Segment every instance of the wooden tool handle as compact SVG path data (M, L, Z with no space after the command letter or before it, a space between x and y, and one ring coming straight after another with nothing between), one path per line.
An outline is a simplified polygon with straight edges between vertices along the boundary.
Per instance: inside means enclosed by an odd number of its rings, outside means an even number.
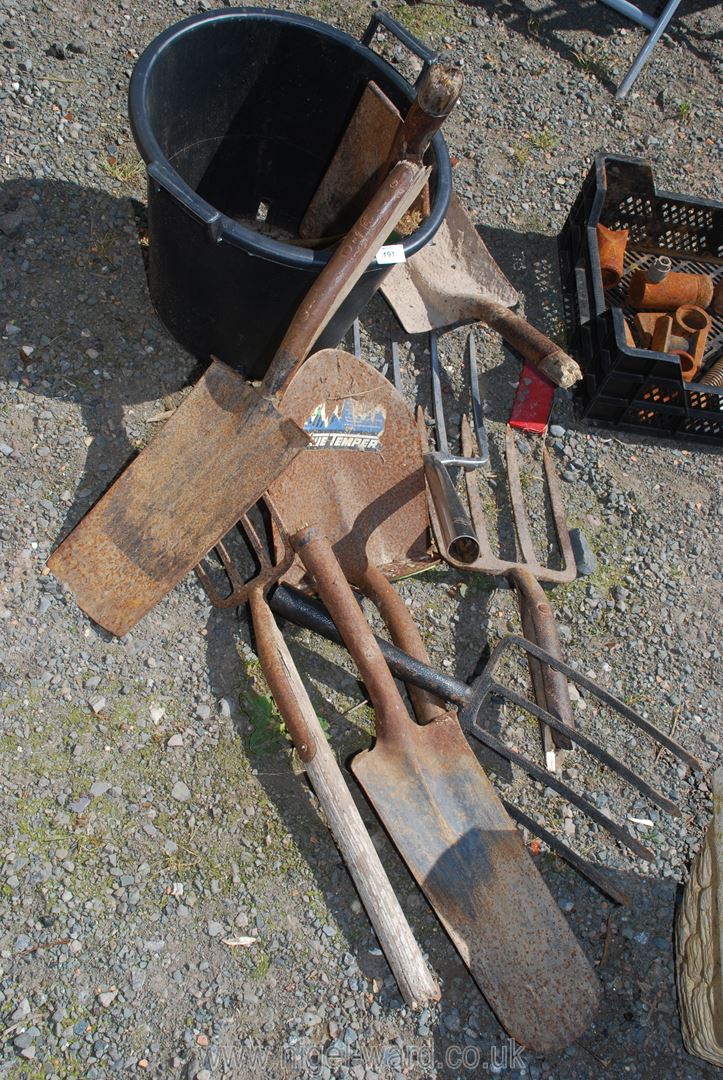
M279 396L309 353L316 340L349 294L397 223L412 203L426 182L431 169L404 160L395 166L309 290L282 340L260 388L263 397L274 399Z
M524 635L555 658L562 660L560 639L554 612L540 583L529 570L519 567L510 571L508 575L517 592ZM528 661L537 703L571 727L575 727L567 680L564 674L528 656ZM550 741L559 750L570 749L572 744L567 736L548 728Z
M574 359L544 334L514 312L500 304L489 302L481 302L479 308L479 318L498 333L532 366L538 369L554 383L563 388L570 388L582 378L582 371Z
M316 591L329 611L340 634L359 671L371 699L375 712L375 729L378 742L390 743L402 740L414 724L408 714L388 666L335 555L328 539L319 529L308 527L299 531L291 537L291 542L305 568L315 583Z
M387 168L391 168L396 162L403 159L421 161L431 139L454 108L463 87L463 75L461 70L449 64L436 63L428 69L398 131L387 160Z
M305 763L306 771L335 841L350 872L383 951L407 1005L417 1009L440 998L440 991L427 966L348 788L334 754L328 743L286 643L260 590L255 590L250 599L254 629L262 669L283 719Z
M262 389L264 396L281 393L324 329L362 275L384 241L412 204L426 183L431 170L422 168L422 158L432 139L457 102L463 83L462 72L448 65L438 64L429 69L404 122L400 127L386 165L388 174L367 207L310 289L282 341L263 382Z

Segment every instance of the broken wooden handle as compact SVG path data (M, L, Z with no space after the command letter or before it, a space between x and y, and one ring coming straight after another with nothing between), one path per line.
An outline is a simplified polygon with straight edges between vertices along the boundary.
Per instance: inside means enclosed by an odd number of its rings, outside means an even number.
M536 368L555 384L563 388L570 388L582 379L582 372L576 361L544 334L518 315L501 304L482 302L479 307L478 314L479 319L496 331L531 365Z
M288 648L260 589L252 592L250 599L254 630L262 669L283 719L305 763L305 768L330 830L346 864L405 1002L412 1008L418 1008L440 999L440 990L428 967L395 894L321 726Z
M462 90L464 78L461 70L450 64L436 63L428 69L421 82L416 97L410 106L404 120L400 126L387 160L387 169L391 168L397 161L406 159L421 161L433 135L437 132L454 107Z

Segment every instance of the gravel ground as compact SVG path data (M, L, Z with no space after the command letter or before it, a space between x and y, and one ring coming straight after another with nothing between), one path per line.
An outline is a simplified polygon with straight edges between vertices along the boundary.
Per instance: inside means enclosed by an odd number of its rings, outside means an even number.
M535 859L602 980L603 1008L583 1038L555 1058L514 1051L378 826L363 809L406 911L444 985L441 1006L416 1014L403 1007L354 890L286 742L274 731L244 616L211 610L194 578L188 578L124 639L116 640L94 627L43 566L53 548L176 404L198 366L168 335L150 307L142 259L143 171L129 133L125 97L133 61L158 31L202 7L168 0L13 4L0 12L0 98L5 131L0 168L0 456L3 502L0 614L0 802L3 826L0 883L0 1072L14 1078L148 1075L163 1077L464 1077L483 1074L538 1077L707 1077L714 1069L686 1055L680 1039L673 982L672 923L676 895L709 817L709 785L584 698L575 703L578 723L680 802L682 817L668 819L577 752L567 759L566 778L651 847L655 858L646 867L549 792L496 761L488 762L504 795L547 823L631 894L631 907L619 909L543 848ZM463 100L447 128L458 190L532 318L553 335L562 331L554 239L598 149L652 158L660 187L710 198L720 194L720 6L687 1L623 105L611 95L642 42L642 33L599 4L391 4L389 9L427 40L458 55L468 76ZM549 443L561 471L570 525L581 528L595 554L595 572L551 593L568 659L714 764L721 753L719 452L595 430L579 420L571 396L557 392ZM400 585L436 663L466 679L478 668L485 646L518 624L515 597L499 583L439 568ZM341 758L368 744L372 718L352 667L341 651L288 628L292 648ZM494 447L508 413L520 365L489 331L475 329ZM400 327L377 298L362 318L364 354L381 366ZM457 330L441 340L450 416L463 409L460 360L466 334ZM369 4L287 4L359 34L370 17ZM490 718L511 742L538 754L535 728L513 709ZM424 342L403 349L405 389L425 401ZM529 500L541 498L534 439L520 441ZM384 44L392 61L405 63L397 46Z

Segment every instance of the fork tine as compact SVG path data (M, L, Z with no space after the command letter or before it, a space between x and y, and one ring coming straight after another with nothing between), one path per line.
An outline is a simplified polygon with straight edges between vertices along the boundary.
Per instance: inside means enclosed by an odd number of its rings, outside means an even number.
M447 438L441 387L440 367L436 333L431 331L429 335L430 355L430 362L432 382L432 401L435 424L437 448L442 454L447 455L449 451Z
M244 583L238 571L236 564L222 540L218 542L214 550L220 559L231 584L233 592L243 587Z
M618 888L607 875L603 874L594 864L583 858L540 824L507 800L502 798L503 805L513 819L544 842L552 850L617 904L630 907L630 897Z
M260 565L260 572L263 573L268 570L273 565L266 546L262 544L257 531L248 514L244 514L239 522L248 543L258 560Z
M484 422L478 375L476 346L472 332L468 338L468 369L474 426L480 454L480 464L488 464L490 459L489 443ZM464 456L470 456L471 452L467 453L463 450Z
M274 506L268 496L263 496L257 505L262 504L267 508L274 526L275 538L282 546L278 556L272 557L266 544L262 541L256 528L248 515L244 515L238 523L248 548L254 553L259 563L259 572L249 581L244 580L233 557L222 540L214 548L223 566L232 589L226 596L222 596L212 581L208 572L202 564L197 565L194 569L213 606L224 608L243 605L247 602L253 589L265 589L275 582L289 569L295 555Z
M568 529L557 471L548 450L544 446L543 451L543 462L551 510L558 546L562 561L562 572L568 576L565 580L574 581L577 575L577 570Z
M361 359L362 352L361 347L361 342L360 323L358 318L355 318L353 325L353 351L356 358Z
M534 549L529 528L524 497L520 480L519 459L515 442L514 430L508 426L505 435L505 449L508 480L508 487L518 541L526 567L533 573L537 572L539 565Z
M396 341L392 341L391 348L393 384L400 396L404 396L400 362L399 346Z

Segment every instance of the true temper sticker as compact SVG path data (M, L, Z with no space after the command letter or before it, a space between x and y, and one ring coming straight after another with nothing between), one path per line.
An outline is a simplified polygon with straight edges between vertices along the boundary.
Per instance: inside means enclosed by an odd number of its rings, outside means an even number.
M384 408L380 405L365 409L355 398L347 398L330 409L329 403L323 403L317 406L310 417L304 424L304 429L311 437L312 443L309 449L346 449L366 451L380 451L380 438L384 430L386 417Z

